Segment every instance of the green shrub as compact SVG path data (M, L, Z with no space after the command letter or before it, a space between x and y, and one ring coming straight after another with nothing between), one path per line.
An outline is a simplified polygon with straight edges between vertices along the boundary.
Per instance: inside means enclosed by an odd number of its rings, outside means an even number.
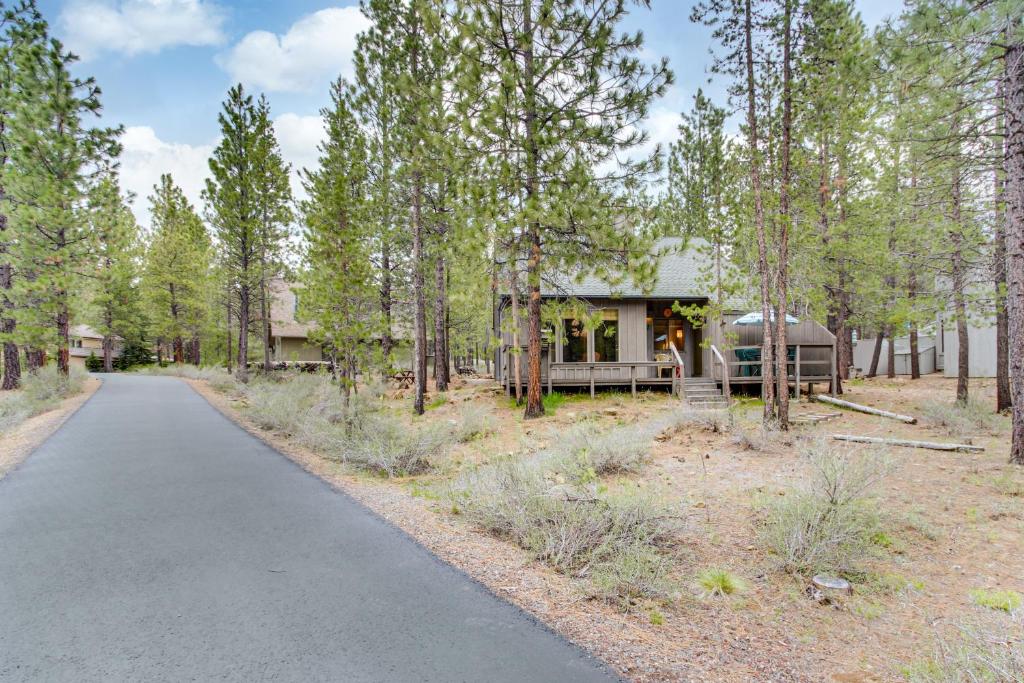
M90 352L90 355L85 360L85 368L90 372L99 372L103 371L104 365L103 360L95 355L95 352Z
M874 553L874 539L879 538L879 515L871 500L873 489L887 475L888 463L875 452L866 450L846 452L824 441L815 441L804 454L811 466L810 479L805 487L787 492L785 496L769 498L765 507L766 515L759 526L759 539L774 555L783 570L799 573L849 573L858 571L861 563Z
M137 340L131 340L125 342L122 348L121 353L113 362L114 369L120 371L125 371L134 368L148 366L153 364L153 353L149 346L142 342Z

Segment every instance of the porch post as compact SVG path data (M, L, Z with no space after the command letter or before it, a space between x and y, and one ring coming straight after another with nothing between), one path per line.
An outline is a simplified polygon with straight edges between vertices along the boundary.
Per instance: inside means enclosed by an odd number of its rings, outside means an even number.
M595 398L595 367L593 363L589 363L590 387L590 394L592 399Z
M795 366L794 370L795 380L795 397L797 402L799 402L801 389L800 386L801 382L800 377L801 347L798 343L795 352Z
M631 393L633 398L636 399L636 366L631 364L630 369Z

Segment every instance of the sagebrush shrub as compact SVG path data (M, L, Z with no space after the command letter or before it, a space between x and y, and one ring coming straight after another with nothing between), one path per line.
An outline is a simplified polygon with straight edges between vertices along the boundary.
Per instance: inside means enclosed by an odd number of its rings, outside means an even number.
M605 598L666 597L670 589L671 556L681 527L681 514L656 495L637 492L611 495L594 486L552 483L540 463L526 463L508 460L485 466L462 477L452 489L452 502L460 513L489 532L516 543L563 573L577 577L590 577L598 594Z
M573 460L596 475L639 472L649 459L656 428L646 424L625 426L603 431L597 429L592 425L583 423L577 425L561 438L560 448Z
M973 398L965 404L957 402L951 403L940 401L931 401L924 403L921 407L921 411L927 422L940 427L950 436L967 437L980 433L989 432L994 428L996 418L995 414L989 406Z
M64 399L81 391L85 378L84 372L78 368L71 368L69 376L65 379L58 371L56 365L48 365L35 371L24 374L21 379L21 388L17 391L0 393L0 433L5 432L31 417L51 409Z
M957 624L951 633L944 633L937 636L934 651L926 660L902 668L908 683L1019 683L1024 680L1024 631L1019 624L1014 624L1004 619Z
M805 453L811 470L809 479L803 487L769 499L765 507L765 517L758 528L761 542L773 552L783 570L801 573L847 573L857 571L861 563L874 552L873 540L880 528L878 512L871 499L874 488L887 475L888 463L875 451L865 450L846 452L824 441L815 441Z

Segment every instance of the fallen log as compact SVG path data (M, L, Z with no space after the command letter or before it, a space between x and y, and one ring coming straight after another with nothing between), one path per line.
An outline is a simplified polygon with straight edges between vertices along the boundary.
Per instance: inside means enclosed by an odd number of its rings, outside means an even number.
M812 398L817 401L846 408L864 413L876 415L900 421L909 424L917 424L917 418L878 409L835 398L827 395L813 395Z
M837 440L864 443L920 448L944 451L971 452L985 452L983 447L966 444L944 443L908 440L902 439L836 434L832 437Z

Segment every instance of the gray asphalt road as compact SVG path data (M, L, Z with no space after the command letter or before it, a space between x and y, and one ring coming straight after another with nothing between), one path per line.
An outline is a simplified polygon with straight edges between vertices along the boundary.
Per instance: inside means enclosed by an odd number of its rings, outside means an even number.
M113 376L76 415L15 471L0 481L0 681L602 681L615 680L599 663L416 545L410 538L300 468L227 420L180 380L159 377Z

